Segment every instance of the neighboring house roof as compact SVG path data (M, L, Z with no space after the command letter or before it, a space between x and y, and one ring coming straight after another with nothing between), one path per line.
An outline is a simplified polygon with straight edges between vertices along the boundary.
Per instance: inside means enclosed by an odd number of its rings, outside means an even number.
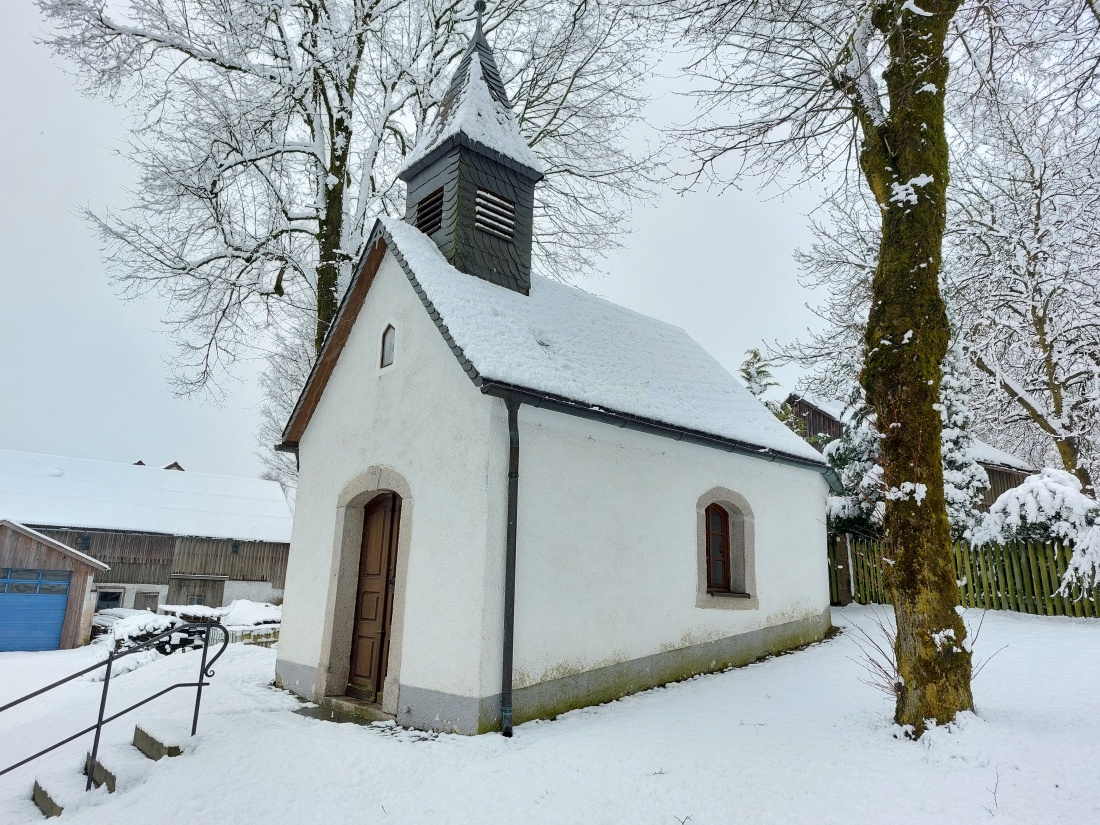
M542 164L521 133L490 47L484 35L479 17L474 34L440 105L439 115L427 129L397 174L404 180L408 180L437 157L459 144L468 145L537 179L543 176Z
M1028 473L1033 473L1034 469L1017 457L976 438L972 439L971 455L978 463L1007 468ZM792 399L799 399L838 421L842 422L846 405L842 402L817 396L808 392L791 393L787 403Z
M0 516L26 524L158 533L176 535L289 543L293 515L278 483L263 480L164 470L150 467L0 449Z
M0 519L0 527L7 527L72 558L79 563L92 568L100 572L111 570L109 566L102 562L63 543L21 524L5 519Z
M537 393L580 410L646 422L708 436L764 458L784 457L822 472L824 461L819 453L780 422L684 330L624 308L580 290L534 275L528 297L458 271L446 261L436 245L415 227L394 219L380 219L307 384L284 433L284 445L293 446L303 434L386 250L393 252L435 323L468 375L485 391L491 385Z

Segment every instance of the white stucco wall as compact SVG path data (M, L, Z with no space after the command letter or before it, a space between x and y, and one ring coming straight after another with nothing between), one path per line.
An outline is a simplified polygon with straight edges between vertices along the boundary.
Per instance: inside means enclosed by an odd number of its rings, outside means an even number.
M520 407L521 468L516 600L515 679L518 687L795 620L820 617L829 604L824 505L828 487L821 474L535 408ZM698 608L698 499L713 487L725 487L744 496L754 515L757 610ZM487 659L483 687L490 694L499 682L499 664Z
M828 486L818 473L525 406L520 409L521 466L516 605L515 680L516 688L801 619L818 619L828 605L824 502ZM390 676L402 685L460 697L493 697L500 691L508 442L504 402L481 394L464 373L395 260L387 254L299 448L300 474L284 601L279 661L324 670L334 622L351 622L350 617L332 615L344 535L340 503L370 467L388 467L408 485L401 523L406 554L402 613L391 637L401 641L389 662ZM697 501L714 487L725 487L745 497L754 516L755 609L699 608ZM389 323L397 329L395 364L378 368L382 332Z
M330 597L335 587L339 548L338 502L346 486L372 466L392 467L407 482L412 498L403 502L401 530L410 534L403 623L392 632L401 638L399 661L390 660L390 676L397 666L401 683L475 698L480 690L483 606L479 594L485 590L486 548L494 531L503 531L503 476L488 470L492 400L482 396L462 370L393 257L387 253L299 448L300 471L285 591L279 659L313 667L321 665ZM394 366L379 369L380 338L388 323L397 329Z

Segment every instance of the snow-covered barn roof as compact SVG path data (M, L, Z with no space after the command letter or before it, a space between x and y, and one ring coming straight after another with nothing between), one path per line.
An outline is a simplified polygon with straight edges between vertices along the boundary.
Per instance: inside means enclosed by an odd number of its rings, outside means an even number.
M158 533L187 536L280 542L290 541L292 513L279 485L272 481L157 469L150 467L0 449L0 517L24 524Z
M436 245L415 227L398 220L380 219L301 398L284 432L284 445L293 446L301 437L386 249L392 251L464 369L485 392L491 384L535 393L568 403L572 411L591 411L651 423L709 437L739 451L790 459L822 471L825 463L821 455L782 423L683 330L571 287L535 275L527 296L458 271L445 259Z
M978 463L1000 466L1029 473L1036 472L1033 468L1016 456L978 439L974 437L971 450L971 455Z

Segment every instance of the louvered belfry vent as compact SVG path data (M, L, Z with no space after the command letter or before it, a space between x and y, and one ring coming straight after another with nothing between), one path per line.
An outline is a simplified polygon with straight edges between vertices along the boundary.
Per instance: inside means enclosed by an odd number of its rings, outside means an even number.
M441 186L421 199L417 205L415 222L416 228L427 235L431 235L440 230L442 225L444 190Z
M404 220L429 237L449 264L461 272L524 295L530 294L534 227L535 186L545 177L540 160L527 144L512 108L492 50L486 40L480 12L471 40L438 107L435 120L425 124L420 138L398 176L407 186Z
M484 189L479 188L476 195L475 210L475 227L508 242L513 242L515 231L515 202Z

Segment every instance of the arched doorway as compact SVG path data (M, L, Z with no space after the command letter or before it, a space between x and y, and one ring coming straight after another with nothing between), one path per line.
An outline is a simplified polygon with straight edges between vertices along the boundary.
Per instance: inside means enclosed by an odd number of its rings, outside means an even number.
M395 493L387 492L374 497L365 507L359 564L347 694L371 702L381 702L389 654L397 562L398 532L400 520L401 498Z

